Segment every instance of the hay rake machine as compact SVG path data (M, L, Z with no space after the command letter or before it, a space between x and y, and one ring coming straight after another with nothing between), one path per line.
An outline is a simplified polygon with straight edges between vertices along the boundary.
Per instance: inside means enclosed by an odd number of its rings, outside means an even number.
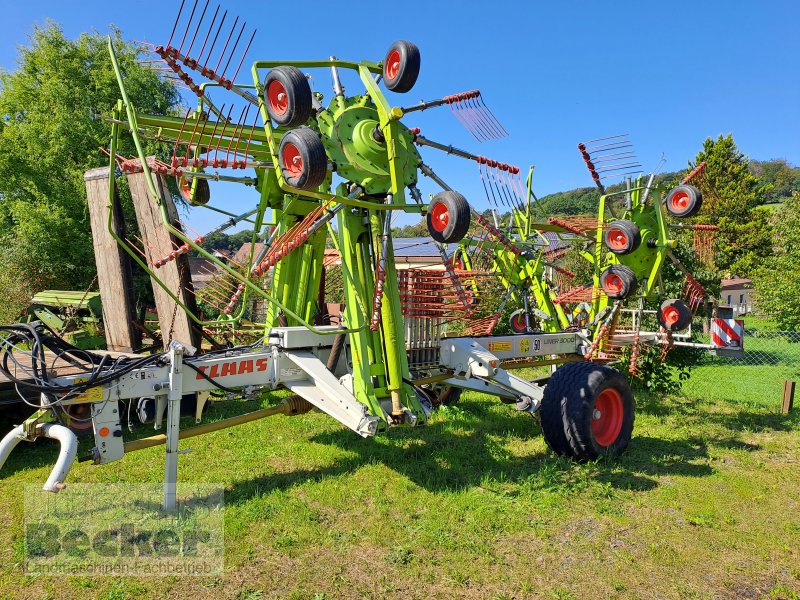
M547 231L569 231L571 227L532 219L530 179L525 190L518 168L427 139L403 120L415 112L446 105L479 143L508 134L475 90L404 108L391 106L380 85L398 94L411 90L420 72L420 50L406 40L392 44L381 62L339 60L254 61L248 84L237 80L250 43L237 55L247 24L224 25L228 15L195 4L188 12L182 4L169 42L149 48L169 72L198 97L197 109L182 118L138 114L129 101L111 42L109 46L122 97L110 119L110 201L118 173L142 172L170 237L169 247L153 247L153 240L124 238L108 227L120 246L167 291L192 321L206 329L240 323L252 299L267 303L263 335L255 344L199 352L185 340L173 340L166 354L113 360L73 348L29 325L5 327L3 373L40 399L31 418L11 431L0 444L0 467L17 442L44 436L60 439L63 451L44 489L60 490L76 455L75 437L64 425L67 406L90 404L95 444L90 460L101 464L121 459L126 452L158 444L166 444L165 507L175 506L179 439L275 414L294 415L314 409L327 413L364 438L395 426L417 426L427 421L432 407L455 389L472 389L494 395L520 411L540 414L546 441L555 452L583 460L624 451L633 429L633 398L625 377L610 367L583 360L607 339L590 331L605 324L608 297L591 298L590 323L571 323L544 271L568 275L536 241ZM639 224L640 251L600 257L608 233L603 211L596 221L595 284L610 290L609 269L624 280L623 265L637 273L656 270L668 245L655 186L626 189L631 204L625 215ZM197 209L220 212L225 220L211 234L245 222L254 228L249 254L235 262L222 262L200 246L205 238L174 217L160 193L164 177L174 177L184 198ZM513 210L516 234L481 216L423 160L417 147L438 150L474 161L488 194ZM286 388L296 394L278 406L233 419L181 430L181 402L196 401L198 421L210 392ZM426 215L429 231L442 257L440 269L396 269L390 219L396 211ZM211 281L188 302L159 278L159 269L191 249L214 265ZM344 310L339 325L326 325L320 290L327 244L339 250L344 291ZM122 403L152 398L156 428L166 422L166 434L127 442L123 438ZM525 306L519 335L490 336L501 310L480 316L489 302L482 294L502 274L501 304L517 300ZM228 182L255 190L256 206L239 214L211 203L210 180ZM478 246L492 249L492 263L484 265L466 243L454 255L445 247L466 238L473 220L485 232ZM526 362L560 366L551 377L529 382L507 371ZM46 369L45 348L85 369L80 375L55 377ZM312 89L304 70L329 70L334 94L326 105L322 93ZM8 366L26 343L32 348L27 380L18 379ZM171 144L171 155L158 160L144 155L145 140ZM117 155L119 136L131 135L140 156L133 160ZM417 185L420 173L443 188L426 204ZM348 97L340 79L343 71L355 76L364 91ZM548 316L543 332L531 326L530 314ZM465 335L447 335L450 324L468 322ZM654 275L643 279L645 290L654 284ZM231 99L223 105L211 100L223 95Z

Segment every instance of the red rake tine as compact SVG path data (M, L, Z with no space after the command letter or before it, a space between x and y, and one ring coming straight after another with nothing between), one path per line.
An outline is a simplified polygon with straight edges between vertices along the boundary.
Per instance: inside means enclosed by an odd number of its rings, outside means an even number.
M191 113L191 109L187 109L187 113L183 121L173 149L172 167L178 167L177 150L182 138L188 118Z
M213 71L218 72L221 64L226 54L229 43L234 33L238 23L239 18L238 15L235 19L234 23L221 53L217 64Z
M203 70L206 70L208 63L211 59L213 52L215 46L220 33L224 23L228 11L226 10L223 14L213 41L211 46L209 50L209 53L206 59L206 62L203 67Z
M185 2L185 0L182 0L179 9L178 13L173 26L173 29L166 47L169 47L174 36Z
M236 141L238 147L238 141L249 111L251 105L249 104L243 108L239 118L232 134L230 137L230 141L227 148L225 158L226 161L231 160L230 154L234 141ZM234 152L232 160L235 162L237 159L237 155L235 151Z
M509 135L508 131L504 128L502 124L490 108L486 104L484 99L482 95L480 95L479 100L485 110L496 125L503 135L502 137L505 137Z
M235 53L244 30L247 22L243 22L235 43L228 57L228 59L222 72L221 79L224 79L225 74Z
M199 54L198 53L197 62L199 66L201 60L211 33L213 29L220 7L220 5L217 5L216 9L204 41Z
M231 82L235 82L237 76L241 68L246 56L255 37L257 30L258 29L254 29L253 33L246 47L241 59L233 76L230 80Z
M206 0L206 2L197 25L196 29L189 47L186 51L187 58L191 53L192 48L196 40L198 34L202 25L203 20L209 5L209 0Z
M195 0L190 16L189 22L187 24L185 32L180 45L178 49L178 53L180 54L184 43L185 43L194 15L198 2L198 0Z
M469 124L468 127L478 139L480 141L488 141L490 138L481 126L468 103L468 100L462 99L458 99L456 102L459 112L464 116L465 121Z
M482 141L473 131L471 127L462 116L455 100L448 100L448 104L450 107L452 112L461 123L473 136L478 142Z
M466 115L483 137L487 140L492 139L494 136L482 118L479 110L473 104L473 98L469 97L466 97L460 102Z
M499 137L503 137L502 133L495 127L485 110L480 105L476 99L480 96L476 96L466 100L465 104L470 108L474 115L476 120L481 126L489 139L495 139Z

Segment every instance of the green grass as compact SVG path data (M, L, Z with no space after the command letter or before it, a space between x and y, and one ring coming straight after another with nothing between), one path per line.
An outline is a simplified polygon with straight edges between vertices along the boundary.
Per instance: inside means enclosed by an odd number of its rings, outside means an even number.
M683 393L691 397L722 400L738 404L754 405L778 411L781 405L784 381L800 379L800 333L789 338L775 333L774 326L769 320L752 318L745 322L745 328L756 335L745 335L744 356L737 359L705 356L700 364L691 371L691 377L683 385Z
M26 577L21 571L22 484L44 481L56 455L56 446L47 440L15 450L0 481L0 566L0 597L108 599L156 597L229 598L623 598L800 597L800 416L782 417L760 406L696 400L639 398L634 441L620 460L578 464L555 457L546 448L535 420L479 394L466 394L460 405L440 411L428 426L415 430L401 429L364 441L323 415L277 417L182 442L192 452L180 458L180 480L225 485L225 576L216 578L113 579ZM163 447L133 453L118 463L99 467L81 463L70 474L70 482L158 482L163 476ZM210 416L220 418L255 407L256 403L214 405Z

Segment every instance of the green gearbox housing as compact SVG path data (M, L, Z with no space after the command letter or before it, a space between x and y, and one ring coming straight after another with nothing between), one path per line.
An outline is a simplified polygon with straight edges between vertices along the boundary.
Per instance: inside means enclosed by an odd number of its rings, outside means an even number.
M415 185L417 181L417 168L422 160L413 142L414 135L406 126L399 124L397 137L393 148L389 148L380 128L378 111L368 95L349 97L336 96L327 108L316 116L326 151L336 164L336 171L342 178L360 185L367 195L387 194L391 189L390 153L394 154L401 165L404 176L403 186Z

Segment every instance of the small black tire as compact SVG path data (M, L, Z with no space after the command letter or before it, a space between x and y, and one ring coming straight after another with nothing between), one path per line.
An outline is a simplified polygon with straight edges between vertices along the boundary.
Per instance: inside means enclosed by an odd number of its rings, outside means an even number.
M178 179L178 187L182 198L191 205L206 205L210 200L210 188L208 180L197 178L187 178L181 175Z
M672 189L667 195L664 202L668 212L673 216L679 218L688 218L694 216L702 208L702 193L697 187L685 184L681 184Z
M310 190L318 188L325 180L328 172L328 158L323 144L318 134L309 128L301 127L286 133L281 140L278 153L279 165L282 175L289 186L300 189Z
M468 202L465 197L457 192L451 190L439 193L432 200L429 206L426 219L428 231L434 240L441 243L455 243L463 239L469 230L471 218L471 210Z
M295 127L305 124L313 113L311 89L307 78L298 68L291 66L280 66L272 69L265 79L263 91L263 99L270 118L278 125L286 127Z
M663 302L657 314L658 321L662 328L672 332L684 330L690 326L693 318L692 312L682 299L668 299Z
M624 255L632 253L638 248L641 243L641 232L638 226L633 222L629 220L615 220L605 227L603 233L603 240L609 251L617 255Z
M602 290L610 299L623 299L628 297L636 291L637 287L637 278L631 269L624 265L616 264L608 267L600 274L599 281Z
M509 323L512 333L517 334L524 334L529 333L525 317L525 309L518 309L511 314L509 318Z
M581 461L593 460L601 456L618 456L628 447L632 434L635 416L633 395L629 384L623 374L610 367L590 362L571 362L563 365L551 376L544 391L540 412L543 433L546 443L555 453Z
M457 404L459 401L462 393L462 389L454 386L445 386L440 389L434 389L437 393L436 398L434 402L435 406L451 406Z
M383 77L385 85L389 90L399 93L405 93L412 89L419 75L421 64L420 52L417 46L410 42L401 40L392 44L386 54L383 65Z

